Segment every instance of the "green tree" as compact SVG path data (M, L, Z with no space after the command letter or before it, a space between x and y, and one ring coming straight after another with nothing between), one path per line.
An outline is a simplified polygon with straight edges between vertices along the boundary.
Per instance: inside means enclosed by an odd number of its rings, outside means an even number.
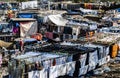
M15 0L19 2L24 2L29 0Z

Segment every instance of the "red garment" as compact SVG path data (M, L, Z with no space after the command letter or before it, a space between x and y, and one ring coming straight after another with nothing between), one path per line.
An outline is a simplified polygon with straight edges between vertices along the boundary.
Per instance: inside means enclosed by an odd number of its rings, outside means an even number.
M56 61L57 60L53 59L53 63L52 63L54 67L56 65Z
M24 44L24 43L21 39L20 41L20 46L23 46Z
M47 38L52 39L53 39L53 33L51 32L46 32L45 34Z
M24 49L24 43L21 39L19 43L20 43L20 51L23 51Z
M87 10L88 9L92 9L92 5L88 3L86 5Z
M46 31L45 36L48 38L49 37L49 33L47 32Z

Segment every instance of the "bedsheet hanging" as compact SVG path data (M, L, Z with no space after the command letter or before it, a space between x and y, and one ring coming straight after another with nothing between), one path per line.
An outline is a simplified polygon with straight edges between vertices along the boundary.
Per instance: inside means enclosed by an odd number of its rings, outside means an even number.
M20 22L20 36L22 37L26 37L34 34L37 33L37 22Z

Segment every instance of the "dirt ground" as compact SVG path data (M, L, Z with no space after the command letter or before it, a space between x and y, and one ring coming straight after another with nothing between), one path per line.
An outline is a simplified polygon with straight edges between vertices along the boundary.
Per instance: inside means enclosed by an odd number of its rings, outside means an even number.
M104 72L103 74L99 75L92 76L89 78L120 78L120 62L118 63L109 63L107 64L110 69L110 71L108 72Z

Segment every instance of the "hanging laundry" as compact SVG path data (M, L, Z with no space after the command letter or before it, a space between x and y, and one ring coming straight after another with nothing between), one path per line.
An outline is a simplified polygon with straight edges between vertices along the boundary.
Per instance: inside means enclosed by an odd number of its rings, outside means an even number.
M45 69L45 68L41 70L40 73L40 78L48 78L48 69Z
M65 64L66 62L67 57L61 57L60 60L60 64Z
M36 33L37 31L37 22L20 22L20 36L23 37L29 36Z
M84 75L86 74L88 69L88 65L85 66L79 69L79 76Z
M84 67L86 63L87 57L87 53L85 54L80 55L80 59L81 67Z
M31 71L33 72L29 72L28 77L29 78L40 78L40 72L38 71Z
M88 9L87 8L87 3L84 3L84 8Z
M103 57L104 49L103 51L103 46L98 46L99 50L98 55L98 59L102 59Z
M43 61L43 67L47 69L48 68L51 66L51 61L50 60L47 60Z
M106 57L105 57L99 60L99 66L100 66L106 63Z
M109 46L105 46L104 49L104 57L105 57L109 54L110 50L109 52L110 47Z
M73 55L69 55L71 56L68 56L66 62L72 62L73 58Z
M66 69L66 65L64 64L60 64L62 65L58 65L58 76L62 76L66 75L66 71L67 73Z
M56 64L56 59L54 57L52 64L52 66L55 66Z
M97 66L93 63L90 63L88 66L88 72L95 69L96 67Z
M109 62L110 60L109 56L105 56L107 57L104 57L104 59L103 63L105 64Z
M90 64L95 64L95 66L98 62L98 56L97 51L93 51L95 52L90 53L92 52L89 53L89 64L92 63Z
M47 38L52 39L53 39L53 33L51 32L46 32L45 34Z
M58 66L51 66L49 70L49 78L57 78L58 76Z
M114 44L112 47L111 57L114 58L117 56L119 47L118 44Z
M70 62L66 64L67 70L66 74L70 76L73 76L73 74L75 70L75 66L76 62L74 61L72 62Z
M88 9L92 9L92 5L90 3L88 6Z
M18 68L15 68L14 73L14 78L21 78L22 74L22 70L21 72L22 69L20 67L16 67Z
M17 27L13 27L13 32L12 30L13 34L15 34L19 33L19 28Z
M56 65L60 65L61 63L60 62L60 58L56 58Z
M106 62L107 64L110 60L111 59L109 55L105 57Z

